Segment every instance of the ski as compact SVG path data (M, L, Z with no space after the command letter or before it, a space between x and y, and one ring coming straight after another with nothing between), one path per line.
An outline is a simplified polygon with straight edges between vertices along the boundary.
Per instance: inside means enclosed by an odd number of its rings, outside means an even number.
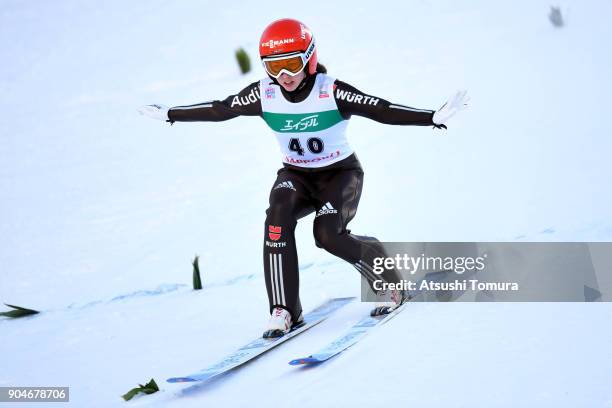
M290 361L289 365L313 365L322 363L341 353L358 342L370 332L374 328L389 321L403 310L406 306L408 302L406 302L390 313L385 315L375 316L369 316L362 319L355 324L341 336L314 354L307 357L298 358Z
M389 314L376 316L367 316L356 323L341 336L314 354L307 357L297 358L289 362L290 365L314 365L322 363L341 353L358 342L368 334L374 328L387 322L396 316L406 307L408 303L416 301L423 301L427 291L412 291L410 298ZM428 272L416 285L419 286L420 281L424 280L440 282L449 279L449 271ZM456 296L451 293L451 297Z
M330 299L312 311L305 315L303 323L294 327L287 333L281 337L266 339L261 337L254 340L221 360L215 364L196 373L181 377L173 377L166 380L170 383L189 382L200 382L209 380L243 365L275 347L320 323L338 309L355 299L352 297Z

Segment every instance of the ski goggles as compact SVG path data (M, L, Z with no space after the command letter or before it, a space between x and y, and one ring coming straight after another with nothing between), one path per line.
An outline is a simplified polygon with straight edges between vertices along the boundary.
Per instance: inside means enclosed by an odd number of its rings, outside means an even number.
M314 53L315 47L314 37L305 52L292 53L276 56L262 58L262 62L267 73L273 78L277 79L284 73L293 76L298 75L304 68Z

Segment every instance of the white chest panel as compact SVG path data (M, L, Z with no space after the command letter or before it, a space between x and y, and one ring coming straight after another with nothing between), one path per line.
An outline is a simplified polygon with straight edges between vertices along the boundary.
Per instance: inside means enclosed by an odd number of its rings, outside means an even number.
M339 112L334 96L334 79L324 74L318 74L310 94L303 102L293 103L286 100L281 91L280 86L275 84L268 78L260 80L260 90L263 118L272 130L276 137L283 156L283 162L300 167L323 167L348 157L353 151L346 138L346 129L348 121L343 119Z

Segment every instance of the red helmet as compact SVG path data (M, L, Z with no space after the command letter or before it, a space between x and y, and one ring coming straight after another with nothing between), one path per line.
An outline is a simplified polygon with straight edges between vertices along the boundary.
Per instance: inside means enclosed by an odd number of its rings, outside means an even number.
M317 54L313 36L309 28L299 21L287 18L274 21L266 27L261 37L259 47L260 58L299 52L303 53L308 65L308 73L312 75L316 73L317 61Z

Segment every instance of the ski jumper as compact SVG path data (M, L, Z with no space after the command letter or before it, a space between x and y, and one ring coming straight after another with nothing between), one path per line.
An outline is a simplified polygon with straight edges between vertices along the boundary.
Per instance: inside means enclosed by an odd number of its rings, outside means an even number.
M366 94L347 84L324 73L317 73L306 78L294 92L288 92L269 77L251 84L240 92L223 100L171 108L168 114L170 122L181 121L222 121L241 116L261 116L276 136L282 155L283 166L277 173L277 177L271 187L264 231L263 260L270 311L276 307L286 308L296 322L302 312L299 296L299 280L298 259L294 233L298 219L315 212L313 229L316 245L352 264L371 285L375 279L396 283L400 278L394 270L376 276L372 271L372 258L379 256L387 256L376 238L354 235L346 227L355 215L362 190L364 173L358 160L346 137L346 128L351 115L360 115L386 124L436 126L432 120L434 111L393 104L383 99Z

